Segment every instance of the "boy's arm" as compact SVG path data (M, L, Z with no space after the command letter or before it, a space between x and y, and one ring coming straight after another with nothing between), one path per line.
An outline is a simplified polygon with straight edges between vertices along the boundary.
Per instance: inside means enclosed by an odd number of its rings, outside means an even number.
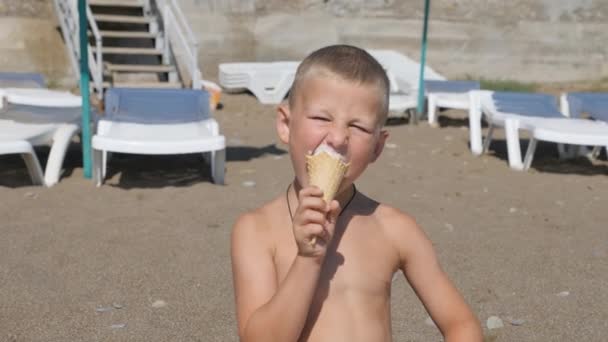
M445 342L460 341L477 341L481 342L483 338L480 323L455 287L441 268L431 242L414 221L406 217L402 217L401 223L405 229L399 229L404 235L400 241L405 242L400 245L401 268L410 284L445 338Z
M240 218L235 225L233 231L231 245L233 275L237 312L238 330L241 341L262 341L266 342L275 341L296 341L299 337L305 324L309 309L316 287L321 267L320 259L300 255L296 256L285 279L279 285L273 259L272 244L269 238L258 229L263 223L251 213Z

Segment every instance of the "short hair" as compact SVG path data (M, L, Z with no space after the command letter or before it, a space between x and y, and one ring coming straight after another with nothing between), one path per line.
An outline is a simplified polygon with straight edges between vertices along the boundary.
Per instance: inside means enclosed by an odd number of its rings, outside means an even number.
M290 91L288 100L290 107L293 107L293 102L296 97L302 82L311 71L327 71L347 81L351 81L360 84L377 86L381 98L379 112L382 126L388 115L389 96L390 86L388 78L384 69L378 61L366 51L358 47L347 45L331 45L317 50L312 53L302 61L298 68Z

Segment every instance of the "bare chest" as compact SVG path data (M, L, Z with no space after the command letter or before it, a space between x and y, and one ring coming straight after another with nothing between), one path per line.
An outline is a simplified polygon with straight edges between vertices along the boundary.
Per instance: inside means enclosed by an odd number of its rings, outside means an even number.
M398 268L398 256L390 243L377 227L371 225L351 223L347 228L336 234L326 256L321 272L317 292L321 293L330 298L338 298L342 296L367 297L385 296L389 294L392 277ZM284 241L277 248L275 258L278 282L281 283L286 276L297 254L297 248L292 233L288 231L288 234L284 234Z

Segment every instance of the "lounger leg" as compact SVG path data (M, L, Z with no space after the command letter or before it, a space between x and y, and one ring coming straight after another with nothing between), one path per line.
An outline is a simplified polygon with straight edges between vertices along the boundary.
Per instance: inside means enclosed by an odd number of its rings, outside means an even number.
M211 152L212 154L211 170L212 172L212 181L216 184L223 185L225 176L225 160L226 154L225 156L226 149Z
M31 149L31 152L26 153L22 153L21 155L26 165L29 174L32 181L33 185L44 185L44 175L41 166L37 157L33 149Z
M434 127L437 127L436 108L436 98L434 94L429 94L428 97L428 114L427 112L429 126L430 125Z
M470 145L471 150L474 155L481 155L483 152L482 140L481 127L481 112L479 95L475 92L470 92L469 95L470 104L469 107L469 123Z
M601 150L602 147L600 146L595 146L590 153L591 158L595 159L599 158L599 157Z
M524 168L522 161L521 154L521 149L519 140L518 127L518 122L515 120L507 119L505 122L505 131L507 143L507 149L509 164L510 167L515 170L523 170Z
M62 168L63 162L69 145L73 137L78 130L78 125L62 125L55 133L53 137L53 141L49 155L45 171L45 185L50 188L58 182Z
M101 165L102 169L101 170L101 176L104 180L105 179L107 172L107 163L108 165L110 159L112 158L113 154L112 152L109 152L105 150L103 150L102 152L101 162L102 160Z
M93 177L95 184L97 187L101 186L104 178L103 172L102 165L104 162L104 157L106 153L106 151L104 151L93 149Z
M537 144L537 141L533 136L530 140L524 160L524 171L528 170L530 168L534 155Z
M487 135L485 140L484 141L482 151L483 154L487 153L487 152L489 149L491 142L493 138L494 128L495 127L494 125L490 123L488 129Z
M566 159L569 154L567 149L568 145L567 145L559 143L557 144L559 160L560 159Z

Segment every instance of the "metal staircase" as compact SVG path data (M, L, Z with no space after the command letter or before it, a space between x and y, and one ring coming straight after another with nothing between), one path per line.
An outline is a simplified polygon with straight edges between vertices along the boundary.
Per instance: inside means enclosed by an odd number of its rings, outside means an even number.
M106 89L112 87L159 88L188 88L201 89L202 76L198 64L198 44L176 0L87 0L87 15L89 43L88 56L92 89L101 100ZM54 0L54 4L73 69L79 78L79 61L80 56L77 0Z

